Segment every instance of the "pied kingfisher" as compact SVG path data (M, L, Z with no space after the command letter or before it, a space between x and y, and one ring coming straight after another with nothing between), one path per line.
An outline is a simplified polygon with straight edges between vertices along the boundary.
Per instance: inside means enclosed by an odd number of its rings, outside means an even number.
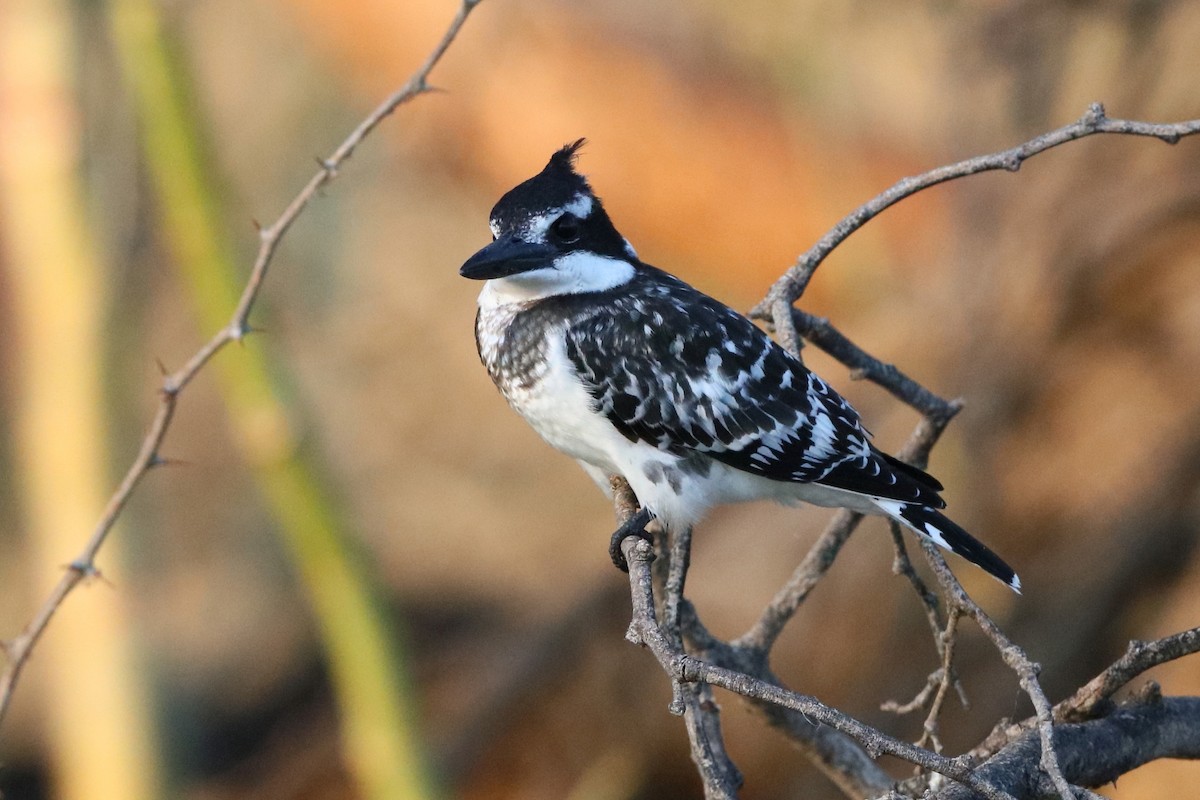
M832 388L741 314L644 261L615 228L585 178L574 169L582 139L555 152L543 171L504 194L489 215L493 241L467 260L459 271L463 277L486 281L479 296L475 332L479 356L505 399L550 445L576 459L607 493L614 474L626 478L642 509L614 535L610 548L615 564L624 567L619 543L626 534L645 535L645 525L656 516L672 531L695 524L715 505L760 499L838 507L889 518L974 563L1018 592L1021 581L1005 562L943 514L942 485L930 475L875 448L855 411Z

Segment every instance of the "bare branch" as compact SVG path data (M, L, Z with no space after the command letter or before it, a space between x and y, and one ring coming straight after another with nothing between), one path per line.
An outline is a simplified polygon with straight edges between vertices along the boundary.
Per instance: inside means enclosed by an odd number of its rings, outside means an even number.
M1065 778L1073 783L1094 787L1109 783L1141 765L1160 758L1200 758L1200 697L1175 697L1121 707L1104 717L1082 723L1056 726L1056 748ZM1057 790L1040 771L1042 738L1031 730L1010 743L976 770L977 776L1019 798L1053 797ZM968 800L972 795L960 787L948 787L932 795L939 800Z
M1055 719L1071 722L1084 720L1101 712L1116 692L1139 675L1160 664L1200 651L1200 626L1152 642L1130 641L1126 653L1117 661L1082 687L1069 699L1054 708Z
M275 222L259 231L260 245L254 264L230 321L190 357L181 368L162 379L159 406L134 460L107 504L88 541L21 633L7 642L4 648L9 663L0 678L0 723L6 713L18 680L36 644L64 600L84 578L96 571L95 558L132 494L146 473L162 461L159 450L173 419L179 395L214 356L230 343L242 340L251 330L248 319L258 297L269 266L280 241L320 188L334 179L340 166L352 155L362 140L399 106L431 90L427 83L428 76L457 36L467 17L481 0L463 0L455 17L441 40L405 85L388 97L346 137L330 157L319 162L320 168L289 204Z
M1151 136L1173 145L1182 137L1200 133L1200 119L1168 124L1159 124L1107 118L1102 103L1092 103L1080 120L1003 151L971 158L900 180L890 188L856 209L838 223L811 248L770 288L763 302L756 307L757 314L770 314L777 321L783 317L779 313L802 295L816 269L832 251L853 233L888 207L909 196L940 183L983 172L998 170L1017 171L1025 160L1062 144L1094 134L1104 133Z
M901 714L911 713L919 708L930 708L924 724L924 734L917 744L924 744L928 736L937 751L942 751L937 739L937 720L948 687L953 686L963 707L969 708L968 698L953 666L953 653L957 637L957 623L962 611L956 607L951 607L947 621L943 627L939 599L916 572L908 556L900 526L892 520L889 526L895 550L893 572L906 577L923 605L936 649L941 659L941 666L929 676L926 685L912 702L903 705L893 702L883 704L882 709Z
M971 772L979 749L960 759L950 759L893 739L810 698L782 688L768 666L769 654L780 633L827 571L861 518L842 510L835 517L750 630L730 644L709 634L682 595L682 582L670 587L666 601L672 634L677 622L702 659L687 654L679 641L655 622L649 546L632 537L621 545L629 562L634 613L627 638L650 648L677 688L695 680L727 689L744 697L808 754L851 796L878 795L899 796L872 759L885 752L960 782L956 797L978 792L992 798L1005 792ZM922 467L941 433L963 404L936 396L894 366L870 356L825 320L792 307L823 260L852 233L894 203L939 183L990 170L1017 170L1026 159L1064 143L1100 132L1152 136L1169 143L1200 132L1200 119L1165 125L1108 118L1097 102L1077 121L1004 151L969 159L902 180L849 214L795 262L750 313L773 328L780 344L799 357L803 337L849 367L853 377L870 379L923 416L899 457ZM1032 768L1041 786L1066 798L1092 795L1068 785L1063 768L1074 778L1075 763L1056 759L1054 720L1095 713L1119 687L1154 664L1200 649L1200 635L1194 630L1151 645L1134 645L1124 658L1053 711L1038 681L1038 667L964 591L935 547L922 539L922 546L946 595L948 616L943 628L937 599L913 570L898 530L892 530L897 547L896 569L909 579L925 607L941 663L911 707L929 707L921 740L939 745L936 720L951 685L967 705L952 664L957 625L962 615L972 618L990 638L1033 702L1037 717L1021 725L1000 727L989 739L992 753L1022 736L1036 743L1037 753ZM1064 760L1073 756L1070 743L1061 747ZM686 553L674 552L671 559L686 558Z
M893 755L960 782L992 800L1008 798L1007 794L977 779L966 764L898 740L821 703L813 697L796 693L738 671L723 668L690 656L671 642L658 625L654 615L653 581L650 566L653 554L649 544L635 537L627 537L621 545L629 566L633 615L626 639L649 648L672 680L685 683L701 682L726 689L739 695L796 711L815 721L832 727L856 740L873 756L884 754Z
M720 710L708 685L697 682L684 682L674 678L671 712L684 717L692 757L702 781L707 800L734 800L742 784L742 775L726 751L720 721ZM691 530L686 529L678 534L663 533L670 537L669 542L659 541L667 565L665 578L664 621L660 625L655 618L652 571L648 568L635 574L631 564L630 583L647 581L645 592L635 594L635 622L631 622L626 638L636 643L641 641L642 630L634 625L636 621L654 628L654 635L679 652L683 651L681 617L692 609L682 596L690 560ZM623 478L612 476L610 480L618 523L622 524L636 513L638 506L635 494ZM655 558L648 543L636 537L628 537L621 545L629 557L625 545L635 540L645 546L645 564Z
M711 687L704 683L692 683L678 686L679 699L684 708L685 725L688 733L692 757L704 784L705 796L708 800L723 800L736 798L743 783L743 776L727 753L720 724L719 709L715 701Z
M1054 746L1054 731L1051 707L1038 679L1040 667L1028 657L1024 650L1015 644L966 592L951 571L937 547L923 538L921 544L927 560L935 572L947 596L947 602L975 621L996 647L1005 663L1017 674L1021 687L1030 698L1035 708L1038 733L1041 739L1041 764L1054 786L1064 800L1074 797L1073 791L1063 776Z

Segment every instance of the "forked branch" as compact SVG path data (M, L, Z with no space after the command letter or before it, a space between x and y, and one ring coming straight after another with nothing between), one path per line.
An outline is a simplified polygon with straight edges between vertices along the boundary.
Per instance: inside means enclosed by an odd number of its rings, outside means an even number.
M647 543L629 537L622 545L629 563L634 609L629 638L650 648L675 685L691 683L719 686L748 699L770 722L795 741L850 796L897 794L872 760L888 753L958 782L945 796L1007 797L1009 788L1022 797L1030 785L1068 798L1092 793L1070 786L1067 777L1092 786L1095 770L1079 769L1073 760L1065 774L1059 752L1072 759L1078 754L1075 727L1062 734L1061 722L1086 719L1109 707L1112 694L1146 668L1200 650L1200 634L1195 629L1151 644L1134 643L1124 657L1065 702L1052 709L1037 679L1039 668L965 592L935 547L922 540L922 547L941 587L941 602L913 571L901 541L897 540L897 570L908 577L929 618L941 662L921 700L930 708L921 742L937 742L937 716L948 689L956 685L953 663L954 641L961 617L972 619L991 640L1032 701L1036 717L992 736L985 754L978 750L955 760L894 739L808 697L783 688L769 669L770 651L781 632L826 573L861 518L845 510L837 514L792 575L746 634L728 643L711 636L684 598L668 596L667 603L682 609L683 633L695 656L666 634L655 618L654 584L647 560L653 556ZM828 353L850 369L854 377L868 379L920 413L923 419L899 457L923 467L935 442L962 404L944 399L854 344L827 321L793 307L823 260L850 235L891 205L936 184L991 170L1017 171L1025 160L1067 142L1102 133L1150 136L1171 144L1200 131L1200 120L1161 124L1108 118L1101 103L1093 103L1079 120L1004 151L972 158L903 179L846 216L784 273L750 314L772 326L780 343L799 357L802 338ZM995 767L975 768L980 760L998 752L1027 754L1036 747L1031 779L1014 782L991 780ZM693 739L693 751L709 797L729 797L729 787L707 771ZM1182 700L1169 711L1178 715L1191 706ZM820 724L838 731L838 736L823 736ZM1081 735L1100 735L1099 723ZM1165 753L1138 750L1149 759ZM688 557L673 551L671 558Z

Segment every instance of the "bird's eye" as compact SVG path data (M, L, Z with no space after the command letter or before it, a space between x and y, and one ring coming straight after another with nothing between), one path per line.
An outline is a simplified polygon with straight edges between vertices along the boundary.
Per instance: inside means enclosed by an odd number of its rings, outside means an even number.
M581 232L579 219L570 213L565 213L552 223L550 228L551 232L558 241L565 244L572 244L576 242L580 239Z

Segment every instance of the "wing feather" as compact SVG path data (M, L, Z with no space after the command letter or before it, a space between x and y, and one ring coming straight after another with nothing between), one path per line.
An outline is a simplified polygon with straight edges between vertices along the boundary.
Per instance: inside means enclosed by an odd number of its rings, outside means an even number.
M737 469L781 481L817 483L864 494L941 508L940 484L930 476L875 449L855 410L836 392L742 315L657 269L647 268L620 295L574 321L566 333L566 351L597 407L624 436L682 456L696 450Z

